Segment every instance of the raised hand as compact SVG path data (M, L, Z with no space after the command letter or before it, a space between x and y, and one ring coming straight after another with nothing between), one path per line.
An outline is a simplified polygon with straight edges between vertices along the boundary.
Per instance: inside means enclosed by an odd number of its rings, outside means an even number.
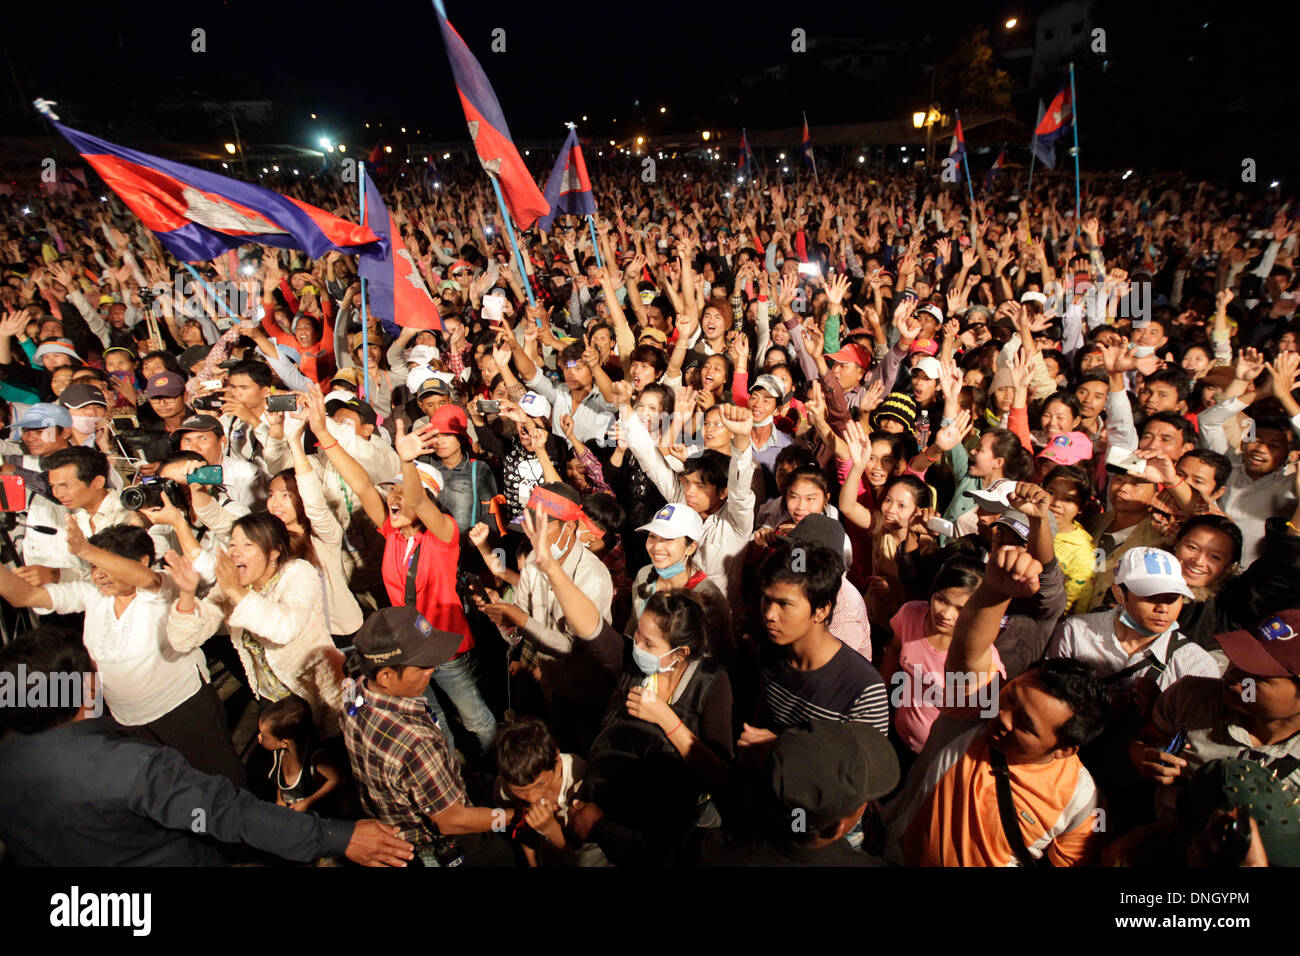
M164 561L172 576L179 590L183 593L193 594L199 586L200 578L191 561L186 557L173 550L168 550L163 557Z
M1051 494L1041 487L1035 484L1027 482L1018 482L1009 497L1010 504L1029 518L1046 518L1050 512L1050 507L1053 502Z
M748 438L752 432L753 424L753 414L749 408L736 405L724 405L719 408L723 425L732 435L734 439L743 437Z
M402 461L407 462L415 461L421 455L433 452L436 436L429 433L430 426L426 426L418 431L407 434L402 421L397 419L397 434L394 440L394 447Z
M945 426L938 431L933 440L935 445L943 452L949 451L962 441L972 429L972 417L969 410L963 409L958 413L953 422Z
M1241 381L1252 382L1263 372L1266 364L1262 355L1255 348L1247 348L1241 352L1235 365L1234 372L1236 378Z
M859 406L860 413L869 413L877 408L883 400L885 393L883 380L877 379L867 387Z
M1005 546L992 556L986 567L985 585L1004 597L1012 599L1030 597L1039 590L1042 565L1027 551L1011 546Z

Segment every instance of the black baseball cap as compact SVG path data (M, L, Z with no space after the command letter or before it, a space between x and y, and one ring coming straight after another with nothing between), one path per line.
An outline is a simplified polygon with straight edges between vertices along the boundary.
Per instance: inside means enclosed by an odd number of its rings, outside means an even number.
M846 533L839 521L825 514L809 514L799 521L788 535L781 536L786 541L823 546L838 554L843 555Z
M208 355L211 350L211 346L207 345L196 345L187 348L179 355L179 363L182 369L188 371L196 364L204 360Z
M225 431L218 418L210 415L193 415L184 419L180 426L175 431L179 433L193 431L211 431L219 438L225 436Z
M804 810L809 827L817 830L845 817L860 806L891 792L900 780L899 762L893 748L885 737L868 725L862 723L830 721L814 721L807 725L786 730L775 743L770 758L770 778L774 795L786 810Z
M453 658L464 639L463 635L435 629L414 607L388 607L371 615L354 638L354 646L363 659L371 664L397 668L407 666L423 668L438 666Z
M84 383L76 383L67 386L58 399L58 404L71 409L79 409L88 405L99 405L107 407L108 403L102 391L97 387Z
M369 403L359 399L353 399L345 401L340 399L334 399L326 403L326 414L332 417L337 411L344 410L352 411L358 414L363 425L377 425L377 414Z

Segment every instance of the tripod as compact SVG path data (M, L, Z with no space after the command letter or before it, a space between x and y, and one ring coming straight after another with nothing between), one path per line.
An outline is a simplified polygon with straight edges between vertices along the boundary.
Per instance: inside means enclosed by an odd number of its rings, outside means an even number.
M6 601L0 608L0 645L7 644L23 632L34 629L35 625L31 610L24 608L13 608ZM23 566L22 556L14 544L10 533L17 523L16 512L0 512L0 563L12 564L15 568Z

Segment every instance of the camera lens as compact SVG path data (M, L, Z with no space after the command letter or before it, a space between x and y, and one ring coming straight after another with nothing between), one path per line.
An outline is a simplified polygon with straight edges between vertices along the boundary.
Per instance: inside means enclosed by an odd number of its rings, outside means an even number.
M137 511L144 507L145 501L144 489L140 487L130 487L123 490L120 494L120 501L123 508L132 511Z

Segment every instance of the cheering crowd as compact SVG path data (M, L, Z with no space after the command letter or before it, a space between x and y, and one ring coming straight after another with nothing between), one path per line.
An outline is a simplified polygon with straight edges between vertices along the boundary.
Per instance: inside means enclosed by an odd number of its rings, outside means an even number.
M598 216L522 232L517 259L480 176L388 182L384 196L442 320L434 330L364 308L354 257L247 247L197 267L206 284L180 289L183 270L118 202L89 195L0 199L0 382L7 540L0 582L9 641L0 653L0 841L14 864L143 865L244 860L429 865L1224 866L1300 864L1300 416L1292 209L1203 182L1093 179L1076 220L1073 189L1041 177L1030 195L1005 177L971 210L963 190L853 169L763 186L719 176L711 162L660 183L596 176ZM355 189L322 176L263 183L356 222ZM38 700L12 691L33 675L84 674L85 698ZM256 736L236 751L232 703L256 709Z

